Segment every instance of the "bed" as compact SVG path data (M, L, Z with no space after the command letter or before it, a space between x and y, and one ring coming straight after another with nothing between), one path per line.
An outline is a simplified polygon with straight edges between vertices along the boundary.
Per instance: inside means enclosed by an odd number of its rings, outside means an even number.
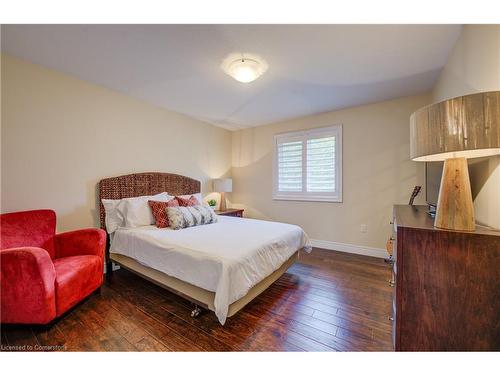
M152 225L135 228L118 228L109 239L106 252L107 272L111 273L111 262L115 263L164 288L192 302L194 306L192 316L198 315L202 308L213 311L221 324L236 313L278 279L295 262L301 250L310 251L309 240L301 228L294 225L233 217L219 216L216 223L175 230L168 228L159 229ZM105 211L100 199L120 199L167 192L172 195L186 195L200 193L200 181L184 176L166 173L151 172L126 175L101 180L99 184L100 220L101 227L105 230Z

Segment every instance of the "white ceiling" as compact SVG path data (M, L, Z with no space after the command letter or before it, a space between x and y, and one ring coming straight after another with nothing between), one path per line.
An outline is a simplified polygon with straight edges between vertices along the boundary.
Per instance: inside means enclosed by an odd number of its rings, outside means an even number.
M432 88L461 30L460 25L2 25L2 51L48 67L62 71L171 110L179 112L228 129L236 129L261 125L296 117L426 92ZM231 52L248 52L262 56L269 65L268 71L255 82L247 84L236 82L219 68L222 61Z

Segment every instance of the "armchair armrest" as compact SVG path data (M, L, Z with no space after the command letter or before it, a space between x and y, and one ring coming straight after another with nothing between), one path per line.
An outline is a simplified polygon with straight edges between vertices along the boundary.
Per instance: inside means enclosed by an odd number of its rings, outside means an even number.
M106 235L105 230L93 228L83 229L57 234L55 236L56 258L80 255L96 255L104 259L104 255L106 243Z
M7 249L0 251L0 274L1 296L1 323L46 323L52 320L56 315L55 294L55 279L56 275L54 266L49 254L45 249L34 247L21 247Z

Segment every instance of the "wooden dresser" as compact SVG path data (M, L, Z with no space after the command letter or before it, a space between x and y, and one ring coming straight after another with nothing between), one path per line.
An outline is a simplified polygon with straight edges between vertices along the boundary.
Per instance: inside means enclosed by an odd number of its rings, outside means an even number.
M472 233L442 230L433 227L434 220L426 213L427 206L398 205L394 207L393 233L394 247L394 275L393 310L392 315L394 348L398 351L431 351L500 350L500 232L478 226Z

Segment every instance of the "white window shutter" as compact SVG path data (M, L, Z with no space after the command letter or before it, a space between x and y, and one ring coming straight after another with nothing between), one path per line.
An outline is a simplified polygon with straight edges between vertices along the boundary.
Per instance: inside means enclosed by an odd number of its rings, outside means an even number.
M323 138L307 139L307 169L307 192L335 192L335 137L327 137Z
M342 202L342 125L334 126L276 135L275 142L273 184L273 199Z
M299 140L299 141L284 142L278 144L278 190L284 192L301 192L303 188L302 183L303 177L302 173L303 167L302 161L303 147L303 142Z

